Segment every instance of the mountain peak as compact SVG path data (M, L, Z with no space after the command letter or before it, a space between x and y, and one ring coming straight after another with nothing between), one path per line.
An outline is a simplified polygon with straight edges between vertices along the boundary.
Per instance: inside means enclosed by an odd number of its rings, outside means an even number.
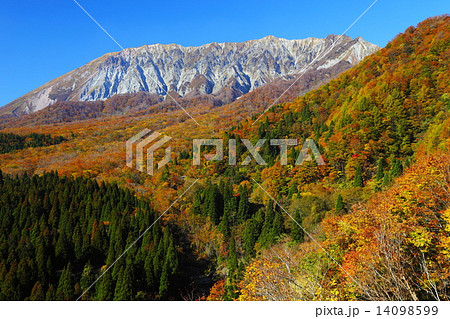
M182 96L196 94L207 94L220 95L225 88L236 98L276 79L297 74L317 56L325 53L316 67L329 68L340 62L354 64L380 48L367 42L357 48L353 47L355 40L343 36L340 45L327 52L331 44L328 38L337 36L331 35L325 39L309 38L301 40L289 40L269 35L261 39L237 43L211 43L195 47L191 46L185 47L178 44L154 44L107 54L69 73L49 82L0 109L0 115L7 113L17 115L34 112L59 101L93 101L104 100L116 94L133 93L143 91L157 94L163 97L171 90ZM326 64L329 59L333 59L332 63Z
M264 40L275 41L281 39L281 38L276 37L272 35L268 35L264 37L260 40Z

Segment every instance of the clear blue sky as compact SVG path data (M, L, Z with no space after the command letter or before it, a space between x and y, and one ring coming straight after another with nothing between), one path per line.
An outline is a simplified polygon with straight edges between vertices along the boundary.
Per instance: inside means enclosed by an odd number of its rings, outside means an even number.
M211 42L238 42L272 35L289 39L299 39L309 37L324 37L329 34L340 34L375 0L352 0L318 1L312 0L242 1L208 1L192 0L188 1L118 0L77 0L123 47L133 47L155 43L176 43L186 46L195 46ZM119 51L118 47L72 0L20 1L5 1L0 4L0 41L2 48L0 52L0 106L5 104L54 78L70 71L108 52ZM428 17L449 12L450 2L446 0L379 0L374 6L347 34L352 37L361 36L366 40L383 46L397 34Z

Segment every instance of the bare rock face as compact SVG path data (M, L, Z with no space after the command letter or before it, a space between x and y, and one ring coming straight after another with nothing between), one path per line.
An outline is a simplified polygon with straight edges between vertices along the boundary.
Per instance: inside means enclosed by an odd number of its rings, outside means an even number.
M127 49L114 53L109 53L79 68L49 82L1 108L0 115L12 114L17 116L35 112L59 101L95 101L108 99L116 94L132 93L141 91L155 93L163 97L169 92L175 92L180 96L189 96L209 94L221 96L224 91L233 93L227 99L234 99L274 80L302 73L305 67L311 64L317 70L330 68L339 63L355 65L368 55L377 51L379 47L360 38L352 39L346 36L342 37L331 35L324 39L310 38L299 40L290 40L268 36L262 39L248 41L241 43L216 43L206 44L199 47L185 47L174 44L165 45L157 44Z

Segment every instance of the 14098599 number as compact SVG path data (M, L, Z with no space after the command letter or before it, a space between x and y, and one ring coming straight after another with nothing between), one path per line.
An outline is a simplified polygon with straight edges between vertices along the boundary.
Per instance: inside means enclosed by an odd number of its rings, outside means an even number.
M428 306L414 305L416 306L410 305L412 306L377 306L377 315L390 315L394 316L401 315L399 316L408 315L416 315L414 316L426 315L424 316L430 315L434 316L438 314L438 306Z

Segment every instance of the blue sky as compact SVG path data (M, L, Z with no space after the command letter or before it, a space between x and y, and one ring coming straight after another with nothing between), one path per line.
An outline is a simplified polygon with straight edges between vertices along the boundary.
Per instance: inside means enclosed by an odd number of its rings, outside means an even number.
M188 1L116 0L77 0L124 48L156 43L176 43L187 46L196 46L211 42L239 42L271 35L292 39L311 37L324 37L329 34L340 34L375 0L295 1L288 0L268 1L208 1L192 0ZM21 1L3 1L0 5L0 41L2 48L0 52L0 107L54 78L66 73L106 53L121 50L72 0L49 0L43 1L25 0ZM414 25L430 16L448 13L450 5L448 0L379 0L373 7L347 34L352 37L361 36L366 40L382 46L409 26Z

